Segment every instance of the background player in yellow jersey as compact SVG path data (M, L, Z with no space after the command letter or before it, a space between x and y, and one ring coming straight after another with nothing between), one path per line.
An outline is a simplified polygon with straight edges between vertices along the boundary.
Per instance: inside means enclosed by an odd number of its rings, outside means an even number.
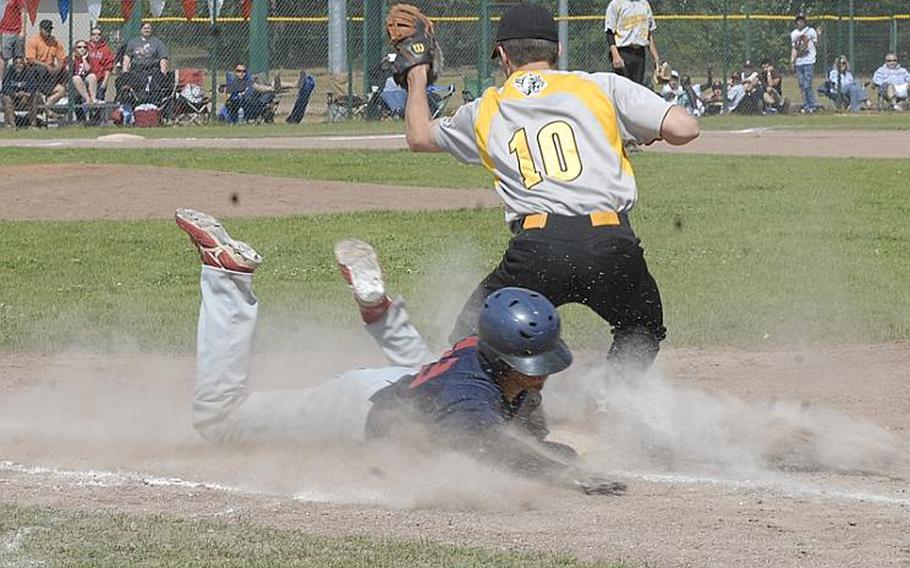
M660 60L653 35L656 25L648 0L611 0L607 7L605 19L605 31L610 50L612 66L615 73L619 74L639 84L645 85L646 50L650 51L654 68L659 68Z
M553 71L559 52L557 26L551 14L540 5L527 3L514 6L503 14L495 39L494 58L498 57L507 78L503 88L489 88L482 97L459 108L452 117L430 122L426 91L428 65L416 65L406 72L410 95L406 110L406 136L411 151L428 152L446 151L465 163L482 164L495 176L495 188L505 204L506 221L514 235L499 265L475 290L460 315L454 333L456 339L473 334L483 299L492 291L509 286L520 286L541 292L557 306L572 302L586 304L613 327L614 340L608 358L617 368L644 371L652 362L666 333L659 290L646 265L640 245L627 216L638 199L633 168L624 151L623 140L646 144L661 139L675 145L685 144L699 135L699 125L683 108L670 104L648 89L615 74Z

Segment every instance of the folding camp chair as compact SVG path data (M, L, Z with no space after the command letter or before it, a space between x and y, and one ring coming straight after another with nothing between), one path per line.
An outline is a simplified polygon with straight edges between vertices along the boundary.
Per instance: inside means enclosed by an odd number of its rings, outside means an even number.
M192 124L199 125L207 124L210 119L210 108L211 100L204 88L204 70L195 68L186 68L175 71L174 91L166 104L170 106L166 115L170 117L170 122L175 125L188 125Z

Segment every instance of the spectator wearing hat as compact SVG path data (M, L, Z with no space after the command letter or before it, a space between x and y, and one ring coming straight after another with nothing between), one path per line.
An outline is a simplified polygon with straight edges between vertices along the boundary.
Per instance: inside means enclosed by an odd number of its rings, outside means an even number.
M65 96L68 77L66 66L66 51L62 44L53 34L53 23L46 19L39 23L39 33L28 38L26 45L26 59L28 64L34 67L39 90L46 98L45 103L46 107L53 107L59 100Z
M799 87L803 95L804 101L802 112L814 112L817 108L815 94L812 85L814 66L816 62L816 48L819 38L819 33L813 28L807 25L807 20L805 14L801 13L795 17L796 27L791 33L791 56L790 61L796 73Z
M4 9L0 13L0 83L5 73L6 62L17 56L24 56L25 33L26 27L26 0L6 0ZM1 7L5 2L0 2Z

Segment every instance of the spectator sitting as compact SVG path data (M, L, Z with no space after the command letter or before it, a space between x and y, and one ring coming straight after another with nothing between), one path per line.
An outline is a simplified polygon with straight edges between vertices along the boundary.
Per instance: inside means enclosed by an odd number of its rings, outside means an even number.
M700 97L705 109L705 115L723 114L726 105L723 82L717 81L710 84L710 89L705 89Z
M16 57L24 55L25 34L27 19L26 0L1 0L0 5L0 83L6 71L6 63Z
M842 55L836 59L833 67L829 73L825 86L826 94L837 104L841 98L845 98L850 107L851 112L859 112L860 110L867 101L867 96L863 86L857 83L852 73L849 69L849 63L846 56Z
M72 76L73 87L83 101L90 103L95 103L95 93L97 89L97 77L91 73L91 65L88 56L87 42L79 40L74 46L74 51L70 61L70 65Z
M660 94L667 101L682 107L694 116L700 116L704 110L703 106L691 84L691 79L687 75L683 80L677 71L673 70L670 74L670 78L667 84L663 86Z
M884 101L898 111L903 110L902 104L905 104L908 97L908 86L910 86L910 72L900 65L896 53L887 53L884 64L876 70L873 76L873 83Z
M234 72L227 75L227 81L221 90L227 94L227 98L223 111L220 116L226 121L233 124L239 122L241 110L245 121L258 119L268 107L275 98L279 82L277 78L274 85L268 85L263 83L256 77L251 76L248 72L246 65L241 63L236 65Z
M761 63L762 70L759 77L763 93L762 97L764 102L765 112L786 114L788 112L790 103L788 98L782 96L782 77L770 59L766 58Z
M90 65L90 77L94 75L94 87L91 83L87 85L87 89L92 99L98 102L103 102L108 80L114 67L114 56L111 50L103 38L102 30L96 27L91 30L91 38L87 44L88 52L88 58Z
M758 73L753 71L750 75L746 76L734 73L729 80L728 85L727 98L729 102L728 107L729 112L735 112L741 114L762 114L764 105Z
M69 79L66 64L66 52L61 43L52 35L53 23L45 19L39 23L39 34L29 37L26 43L26 62L33 67L39 92L47 97L44 104L48 107L53 107L59 100L65 96L67 83Z
M145 21L140 28L140 36L132 39L126 44L122 64L123 74L117 79L118 101L136 104L145 104L150 103L161 107L163 99L169 94L171 84L167 76L169 63L167 50L161 40L152 35L152 25Z
M16 119L15 110L28 110L28 126L35 126L35 120L37 108L38 87L34 71L26 65L25 57L17 56L12 59L12 63L6 71L3 77L2 89L0 87L0 99L3 109L6 128L11 129L16 127Z

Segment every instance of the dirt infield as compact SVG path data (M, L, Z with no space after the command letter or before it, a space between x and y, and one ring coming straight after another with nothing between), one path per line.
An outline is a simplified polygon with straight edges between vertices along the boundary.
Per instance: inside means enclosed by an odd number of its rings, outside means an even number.
M197 437L190 426L188 404L194 375L191 355L135 353L0 353L0 489L3 502L257 523L323 534L365 534L509 548L562 551L587 559L627 560L633 565L674 566L910 566L910 343L889 345L744 351L720 349L666 350L658 360L662 371L636 385L609 384L599 411L583 403L605 380L592 354L547 386L547 407L554 420L554 437L576 443L598 471L627 480L630 494L617 498L594 498L508 478L452 456L432 456L399 448L273 448L237 453L210 448ZM385 208L418 209L497 205L493 192L387 187L160 168L65 165L5 168L0 191L1 219L169 218L176 206L197 205L219 215L254 216ZM350 354L368 350L366 339L362 345L335 345L313 372L313 353L260 354L253 366L260 387L282 387L286 376L298 383L301 367L323 377L352 364ZM158 179L174 180L153 192L140 183L123 184L123 179ZM28 195L10 188L30 187Z
M376 209L410 210L463 208L496 206L500 202L494 193L468 190L370 185L353 183L287 179L257 175L165 168L70 164L64 165L16 166L3 168L3 181L0 185L0 220L64 220L170 218L177 207L197 207L222 216L275 216L308 213L327 213ZM136 181L156 179L154 185Z
M272 449L235 454L210 448L193 434L187 410L194 367L191 356L62 354L55 356L6 353L0 376L0 481L5 501L76 509L109 510L197 519L238 520L323 534L359 534L427 539L471 545L563 551L585 558L621 559L658 566L906 566L910 556L907 528L910 517L908 434L910 430L910 345L754 352L723 350L672 350L661 356L669 380L656 379L631 391L616 390L610 412L621 417L609 428L621 441L605 439L568 421L579 382L592 380L582 370L555 378L549 387L556 439L571 440L605 463L605 470L628 481L630 493L619 498L597 498L511 480L445 455L434 459L396 449L314 448ZM308 353L281 358L261 357L254 365L260 378L310 364ZM780 462L769 462L758 455L774 455Z
M797 130L756 128L739 131L704 131L696 141L683 147L674 148L660 142L649 147L647 151L713 154L877 158L910 158L910 145L906 144L906 133L902 131L868 130ZM0 147L77 148L103 148L116 149L143 148L307 149L403 149L407 146L402 135L333 136L217 139L213 138L191 138L147 139L131 134L115 134L95 139L64 139L48 140L0 139Z

